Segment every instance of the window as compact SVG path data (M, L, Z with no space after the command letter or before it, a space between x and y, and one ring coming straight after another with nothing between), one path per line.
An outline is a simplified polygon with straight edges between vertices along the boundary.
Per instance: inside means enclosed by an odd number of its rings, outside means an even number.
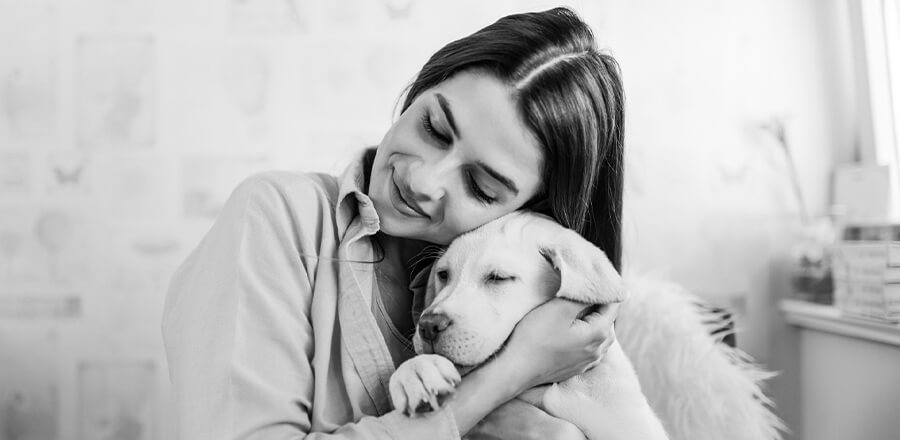
M861 55L863 72L860 84L863 93L862 102L868 109L870 120L864 130L869 132L863 146L863 160L866 162L890 166L894 173L894 186L898 185L897 175L900 170L900 0L857 0L859 30L857 34L861 37L856 49Z

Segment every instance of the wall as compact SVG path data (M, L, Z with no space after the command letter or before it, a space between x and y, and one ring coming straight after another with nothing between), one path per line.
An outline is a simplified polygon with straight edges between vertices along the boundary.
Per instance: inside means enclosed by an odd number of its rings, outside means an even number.
M208 228L224 198L242 177L261 168L339 171L360 147L376 144L389 125L399 93L434 49L511 12L554 5L545 1L423 2L414 0L0 0L0 429L9 438L172 438L169 390L158 325L167 279ZM626 265L654 275L679 281L712 301L738 309L741 347L774 368L787 370L775 393L788 421L799 420L796 404L778 390L793 390L789 356L779 356L779 323L773 302L787 290L782 262L802 223L791 191L783 154L761 125L775 116L785 120L808 210L815 216L825 212L831 163L846 160L853 143L855 123L842 0L574 2L602 44L621 61L628 91ZM9 431L31 429L19 437Z
M804 438L820 440L865 439L896 439L900 431L900 421L896 416L896 409L900 401L900 378L896 373L896 366L900 364L900 347L894 345L843 336L811 329L797 328L799 334L801 354L804 360L801 375L804 389L803 406ZM850 407L858 410L847 411Z

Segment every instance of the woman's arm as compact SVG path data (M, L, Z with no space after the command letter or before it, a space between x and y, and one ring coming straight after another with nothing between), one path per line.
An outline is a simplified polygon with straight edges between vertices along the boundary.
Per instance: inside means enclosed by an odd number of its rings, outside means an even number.
M456 398L444 409L424 417L409 418L397 411L378 417L368 417L340 427L331 434L311 433L312 409L315 382L311 362L315 354L311 318L312 287L306 263L296 246L304 234L291 220L300 214L287 205L291 197L307 198L302 209L318 209L314 185L309 184L311 194L282 194L274 180L265 174L248 179L235 190L211 230L177 272L171 284L164 314L163 331L176 403L175 410L180 438L191 440L244 438L253 439L320 439L459 438L500 405L534 385L565 379L596 359L596 354L582 347L592 344L580 324L559 326L559 322L572 322L579 309L567 302L544 306L531 313L516 331L505 350L490 363L468 375L459 386ZM550 357L554 362L533 361Z
M329 377L328 371L312 371L313 356L341 356L338 347L314 347L310 312L312 302L311 261L300 258L297 244L306 240L291 219L318 208L320 191L309 181L309 194L298 193L282 194L278 182L269 175L265 174L248 179L235 190L211 230L177 272L170 287L163 319L163 331L171 378L174 387L178 437L185 440L270 439L382 439L411 438L452 439L460 437L451 413L443 412L413 420L395 411L380 417L366 417L339 427L333 433L311 433L314 409L327 413L325 408L313 408L316 381L341 380L340 375ZM307 203L300 208L288 204Z
M460 432L466 433L473 429L488 436L502 433L512 435L507 429L532 423L533 420L516 420L522 417L539 417L559 430L551 437L527 437L529 438L584 439L583 434L569 423L562 423L538 408L531 408L533 404L513 398L536 386L565 380L587 370L605 354L609 335L605 325L594 325L598 316L588 315L582 319L578 318L586 305L563 299L555 299L529 313L517 326L503 350L494 359L467 375L457 389L456 396L446 405L453 410ZM483 422L485 409L490 417ZM526 438L514 435L500 438Z
M464 440L498 440L502 439L519 440L588 440L583 432L574 424L551 415L533 404L517 398L502 405L493 411L464 436Z

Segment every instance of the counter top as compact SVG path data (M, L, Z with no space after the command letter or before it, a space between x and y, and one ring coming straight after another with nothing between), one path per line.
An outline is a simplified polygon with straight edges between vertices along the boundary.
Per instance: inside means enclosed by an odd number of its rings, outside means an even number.
M803 301L786 299L780 302L779 307L784 314L786 320L789 324L805 328L892 345L900 347L900 324L887 323L862 318L850 317L843 315L840 310L833 306L812 303Z

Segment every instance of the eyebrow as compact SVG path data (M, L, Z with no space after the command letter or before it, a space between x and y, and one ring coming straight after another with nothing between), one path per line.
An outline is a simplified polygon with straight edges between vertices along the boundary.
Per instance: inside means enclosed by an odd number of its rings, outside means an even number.
M496 180L498 181L516 195L520 192L514 182L486 164L480 161L476 161L476 165Z
M518 195L519 191L515 183L510 179L483 162L477 160L476 165L492 177L510 190L514 195ZM441 93L436 93L435 95L441 108L445 115L449 125L452 131L456 137L460 137L449 103Z
M441 108L445 115L449 125L453 133L457 138L460 137L455 121L454 117L449 104L445 97L441 93L436 93L435 95Z

